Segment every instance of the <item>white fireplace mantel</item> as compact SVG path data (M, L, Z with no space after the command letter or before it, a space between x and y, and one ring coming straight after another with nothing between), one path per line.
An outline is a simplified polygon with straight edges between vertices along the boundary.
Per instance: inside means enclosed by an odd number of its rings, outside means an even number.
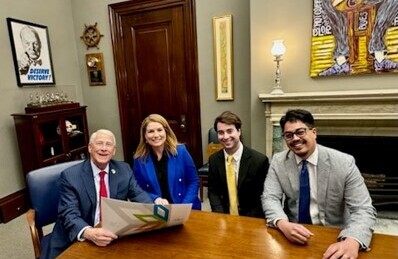
M265 122L266 130L265 135L266 143L266 156L271 157L273 152L274 132L279 125L280 118L290 109L305 109L311 112L315 119L319 134L370 135L398 135L398 89L381 89L377 90L339 91L307 92L286 93L282 95L259 94L259 98L265 105Z

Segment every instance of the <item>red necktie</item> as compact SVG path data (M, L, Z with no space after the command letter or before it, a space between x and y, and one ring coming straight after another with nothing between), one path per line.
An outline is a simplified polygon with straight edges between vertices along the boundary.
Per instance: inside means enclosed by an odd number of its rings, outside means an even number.
M100 193L99 191L100 197L99 196L100 202L99 201L100 206L100 221L102 221L101 216L101 197L108 197L107 195L107 191L104 178L106 173L105 171L101 171L99 175L100 175Z

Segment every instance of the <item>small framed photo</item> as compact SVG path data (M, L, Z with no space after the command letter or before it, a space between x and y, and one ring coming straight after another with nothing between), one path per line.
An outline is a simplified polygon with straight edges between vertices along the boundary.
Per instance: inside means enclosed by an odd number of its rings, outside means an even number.
M17 84L19 87L31 85L55 85L55 80L51 55L51 51L49 39L48 29L46 26L11 18L7 18L7 22L15 69Z
M216 96L216 100L234 100L233 89L233 53L232 30L232 15L225 15L221 16L213 17L214 50L215 70Z
M86 54L86 62L88 74L88 77L90 86L93 86L106 85L105 71L104 67L104 63L103 54L101 53L89 53L91 54Z

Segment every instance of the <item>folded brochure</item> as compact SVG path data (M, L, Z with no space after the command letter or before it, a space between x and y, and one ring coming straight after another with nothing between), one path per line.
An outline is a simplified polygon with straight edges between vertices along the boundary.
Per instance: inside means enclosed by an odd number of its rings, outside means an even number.
M192 208L192 204L176 204L162 205L138 203L127 201L108 198L101 198L101 207L102 227L111 231L119 236L123 236L163 228L184 224L189 217Z

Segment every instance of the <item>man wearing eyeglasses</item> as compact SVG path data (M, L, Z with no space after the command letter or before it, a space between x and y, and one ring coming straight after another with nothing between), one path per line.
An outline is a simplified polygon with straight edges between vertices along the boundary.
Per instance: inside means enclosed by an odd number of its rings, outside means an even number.
M342 228L336 243L329 245L322 258L340 258L353 259L358 257L358 250L368 249L372 236L376 219L376 211L372 204L371 199L363 178L352 156L316 143L317 132L312 114L304 109L290 110L280 119L280 123L285 141L289 150L283 151L274 155L264 185L264 189L262 197L262 205L269 226L278 228L290 242L304 245L312 238L323 238L312 234L303 224L311 224L333 226ZM284 206L281 205L284 197Z

